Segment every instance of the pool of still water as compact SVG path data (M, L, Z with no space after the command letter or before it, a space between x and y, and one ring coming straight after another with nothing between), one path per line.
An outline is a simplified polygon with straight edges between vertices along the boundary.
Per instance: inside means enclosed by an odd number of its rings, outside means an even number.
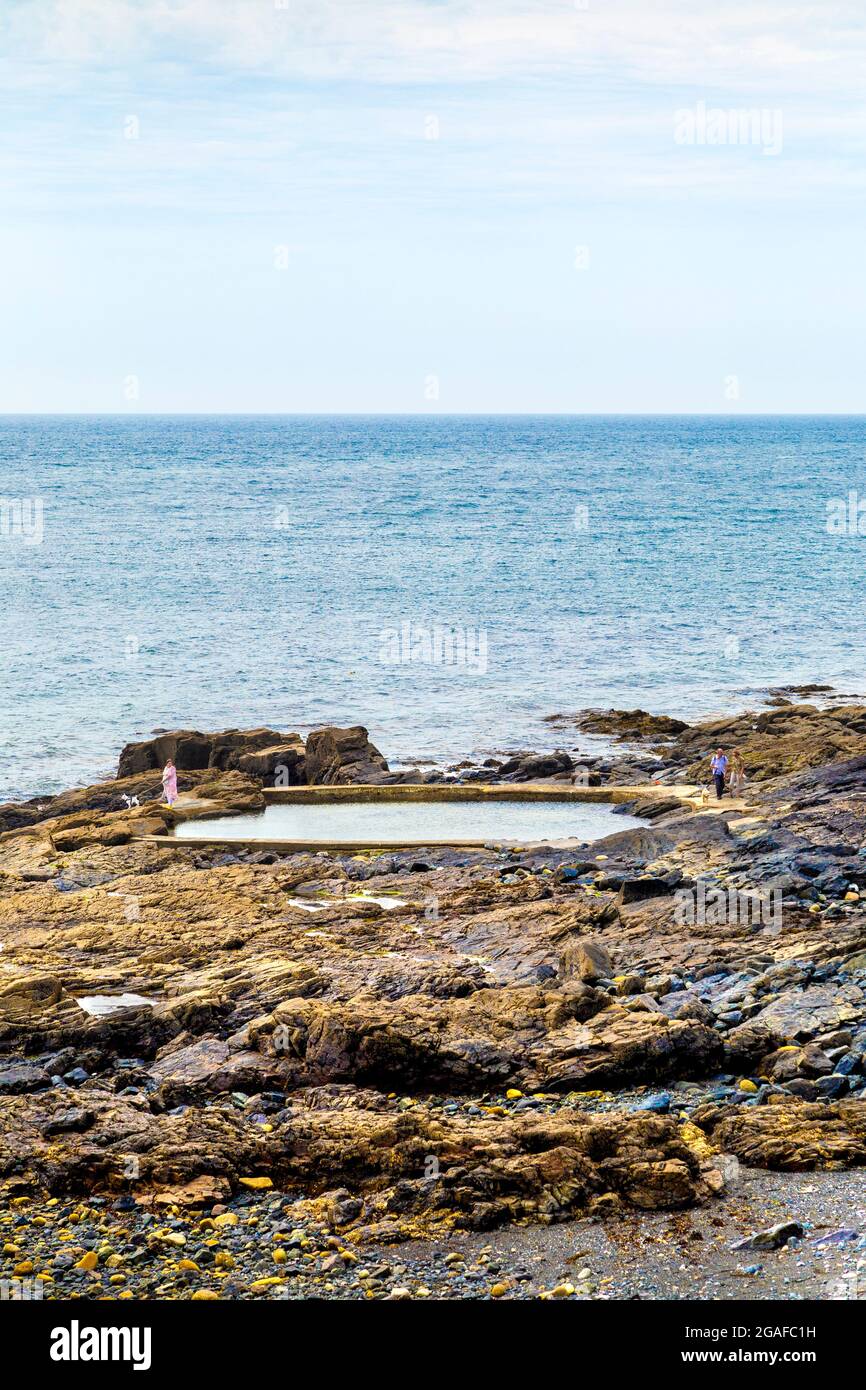
M180 823L175 836L185 839L215 838L230 841L284 840L360 843L397 842L420 845L447 840L506 841L533 843L545 840L575 839L584 843L646 823L632 816L615 812L612 804L572 801L382 801L377 802L289 803L269 806L260 814L223 817Z

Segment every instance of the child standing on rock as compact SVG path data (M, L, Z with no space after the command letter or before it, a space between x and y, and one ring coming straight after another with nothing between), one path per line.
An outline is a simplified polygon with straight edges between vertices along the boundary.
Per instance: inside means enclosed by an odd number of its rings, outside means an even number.
M170 807L177 799L178 794L177 787L177 770L170 756L163 770L162 777L163 788L166 800Z

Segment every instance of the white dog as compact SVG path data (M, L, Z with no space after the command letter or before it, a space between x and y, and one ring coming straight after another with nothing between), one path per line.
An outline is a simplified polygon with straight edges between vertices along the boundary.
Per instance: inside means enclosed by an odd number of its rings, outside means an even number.
M131 797L124 793L121 798L125 803L128 809L141 805L139 799L136 795Z

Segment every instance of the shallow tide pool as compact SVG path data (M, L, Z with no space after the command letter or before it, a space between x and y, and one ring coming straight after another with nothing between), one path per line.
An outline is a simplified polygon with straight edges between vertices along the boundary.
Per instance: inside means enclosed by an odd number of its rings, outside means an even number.
M123 993L115 995L78 996L76 1001L85 1012L93 1016L103 1016L122 1009L146 1005L152 1007L156 1001L152 999L133 993Z
M472 801L414 802L382 801L372 802L271 805L259 815L244 815L186 822L177 827L176 836L185 839L343 841L355 844L395 841L420 844L443 840L459 840L532 842L572 838L586 842L645 823L632 816L614 812L613 806L603 803L540 801Z

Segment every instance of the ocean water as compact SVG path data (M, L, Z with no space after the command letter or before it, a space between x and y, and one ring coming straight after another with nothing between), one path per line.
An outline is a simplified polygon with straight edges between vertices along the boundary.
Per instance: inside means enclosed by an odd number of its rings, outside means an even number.
M130 417L0 417L0 798L49 793L112 773L121 744L159 728L269 725L302 732L324 723L364 723L389 760L443 760L523 748L575 747L579 737L544 724L544 715L596 705L646 708L690 718L756 704L769 686L818 680L855 694L863 691L865 535L858 534L856 507L861 490L866 532L866 419L859 417Z

